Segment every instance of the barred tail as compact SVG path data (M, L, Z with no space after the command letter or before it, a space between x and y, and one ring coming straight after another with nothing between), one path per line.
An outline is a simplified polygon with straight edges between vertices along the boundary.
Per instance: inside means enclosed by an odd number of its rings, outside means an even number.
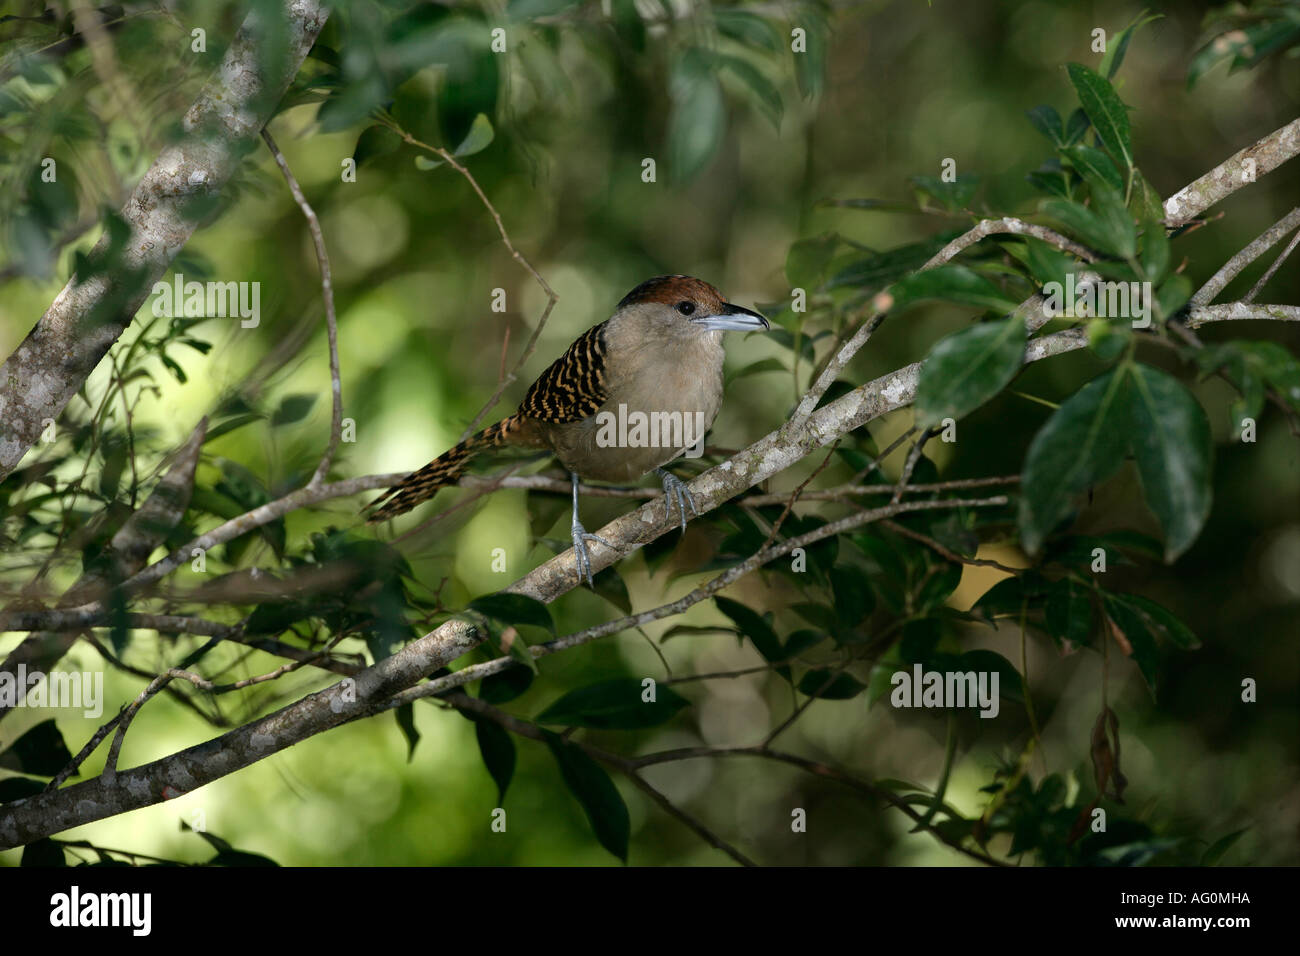
M483 430L455 446L417 471L412 473L367 506L367 510L383 505L367 516L367 523L377 523L405 513L433 496L441 488L457 484L475 458L483 452L511 443L524 423L520 416L513 415Z

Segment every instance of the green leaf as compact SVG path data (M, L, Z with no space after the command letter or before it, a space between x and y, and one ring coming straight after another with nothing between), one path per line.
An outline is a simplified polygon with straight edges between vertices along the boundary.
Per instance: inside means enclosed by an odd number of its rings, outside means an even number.
M1099 65L1099 72L1108 79L1113 79L1122 64L1129 44L1136 31L1145 25L1159 19L1163 18L1163 14L1148 14L1144 9L1118 36L1110 38L1107 48Z
M626 615L630 615L632 611L631 600L625 583L614 567L610 566L595 575L593 579L593 591L603 598Z
M950 335L936 344L922 364L919 374L915 403L918 424L928 428L947 418L960 419L989 400L1009 384L1022 367L1025 349L1026 333L1024 319L1018 315L1006 319L983 323Z
M1084 65L1070 62L1067 66L1067 71L1079 97L1082 106L1102 142L1115 159L1119 160L1130 171L1133 166L1133 157L1129 117L1126 108L1107 79Z
M1061 222L1070 233L1082 240L1084 244L1094 249L1121 257L1131 253L1133 229L1131 222L1127 231L1110 219L1105 219L1091 209L1073 201L1055 198L1042 201L1041 208L1043 213Z
M1059 145L1063 142L1064 129L1061 117L1055 108L1049 105L1040 105L1026 112L1030 121L1039 132L1051 139L1054 144Z
M781 94L775 85L750 61L742 58L719 54L716 58L718 62L744 83L753 95L755 101L774 128L779 134L784 107Z
M472 156L486 148L494 139L495 133L490 120L485 114L479 113L475 117L467 134L460 144L454 151L454 155L459 158Z
M59 868L67 866L64 847L47 837L33 841L24 847L19 863L19 867Z
M1140 261L1145 279L1158 285L1164 277L1170 262L1170 245L1163 222L1156 218L1149 218L1143 223L1142 245Z
M513 700L528 690L532 683L537 671L526 667L509 667L504 670L486 677L481 682L478 696L482 700L495 705L503 704Z
M713 599L719 610L734 622L744 636L749 638L764 659L770 662L782 660L782 650L780 641L770 623L763 617L746 605L724 597L717 596Z
M1103 318L1093 318L1086 323L1089 347L1102 361L1111 362L1126 350L1134 334L1131 325L1116 325L1111 320Z
M1057 643L1065 649L1077 648L1087 643L1092 627L1092 606L1088 588L1072 577L1067 577L1050 584L1045 609L1045 620L1048 632Z
M947 181L939 177L927 176L914 176L909 180L917 191L936 200L941 206L954 213L962 212L968 208L977 191L980 179L977 175L958 175L953 181Z
M832 677L832 671L827 669L816 669L805 672L798 685L798 690L807 696L835 700L851 699L866 689L865 685L847 673L840 673Z
M832 233L798 240L791 245L787 255L785 266L785 273L791 287L808 290L815 289L822 283L826 270L840 245L840 236Z
M1105 595L1103 600L1105 610L1113 626L1118 629L1131 650L1129 655L1138 666L1151 694L1155 699L1163 655L1155 637L1148 625L1148 619L1136 611L1133 605L1112 595Z
M1090 123L1087 115L1083 109L1077 107L1066 120L1065 143L1070 144L1080 141L1090 127Z
M482 718L475 718L475 728L476 738L484 765L498 788L498 806L503 805L507 789L512 779L516 764L516 749L513 740L508 732L496 722Z
M1176 379L1152 367L1136 363L1131 366L1132 387L1126 391L1128 422L1127 429L1147 503L1161 524L1166 541L1165 560L1172 562L1194 542L1209 515L1211 494L1211 440L1208 420L1199 403Z
M401 136L387 126L373 125L364 130L358 138L354 147L353 158L358 167L368 160L388 155L396 151L402 144Z
M414 705L406 702L395 709L394 714L397 722L408 744L408 762L412 759L420 737L414 721Z
M1068 514L1073 497L1091 485L1115 473L1123 462L1129 420L1125 391L1130 386L1122 369L1112 369L1087 384L1058 408L1037 433L1028 451L1023 470L1019 520L1022 542L1029 554L1037 553L1048 533Z
M1249 828L1247 827L1233 832L1219 839L1207 849L1200 859L1200 866L1214 866Z
M1165 607L1141 595L1135 594L1112 594L1112 599L1127 605L1143 618L1147 626L1160 637L1182 650L1193 650L1200 647L1201 643L1192 630L1181 620Z
M732 7L716 7L711 10L714 21L719 33L743 44L774 52L780 47L780 39L776 31L768 21L754 14Z
M543 738L556 760L565 784L582 806L597 839L603 847L620 860L626 862L630 835L630 818L624 801L607 773L580 749L554 733L543 731Z
M1188 301L1192 293L1191 280L1185 274L1174 274L1158 287L1156 295L1156 306L1161 316L1167 319L1177 314Z
M1067 274L1076 272L1078 268L1077 260L1048 243L1035 237L1026 236L1024 241L1025 261L1035 281L1042 287L1054 282L1064 287Z
M780 372L789 373L786 366L780 359L769 357L751 363L729 374L726 379L727 384L753 375L772 372Z
M722 141L726 125L725 105L719 83L707 66L706 55L697 48L689 48L673 67L671 82L671 103L667 134L671 177L679 183L693 178L711 161Z
M1061 147L1061 152L1078 172L1086 178L1094 179L1105 183L1117 190L1124 190L1124 178L1106 153L1098 149L1082 144Z
M834 599L834 609L840 623L847 628L859 627L875 609L875 598L865 571L860 567L845 564L841 564L832 568L829 573ZM787 655L789 645L787 640Z
M507 12L510 19L516 22L547 16L553 16L578 3L580 0L509 0L507 7Z
M800 20L798 25L806 31L806 51L794 53L796 81L801 94L805 99L813 99L821 93L825 82L827 54L827 24L811 5L800 8Z
M922 301L931 300L943 300L1002 313L1014 310L1018 303L1007 296L988 279L966 266L952 263L910 275L894 283L890 290L895 302L893 309L898 310Z
M271 427L295 423L302 420L309 414L315 403L317 397L312 394L296 394L285 397L271 417Z
M470 602L469 608L482 614L487 617L509 624L519 626L525 625L543 628L549 631L552 635L556 634L555 625L547 605L533 598L524 595L504 592L499 592L477 598Z
M73 758L66 745L54 719L50 718L39 723L24 733L5 750L0 752L0 767L36 776L52 777L58 774Z
M417 169L423 171L427 171L435 169L445 164L443 160L435 160L423 154L419 154L414 157L414 164Z
M538 723L599 729L638 729L657 726L668 721L680 710L690 704L687 700L667 686L656 686L654 701L644 701L645 690L641 680L634 678L618 678L600 682L568 692L553 703L536 718Z
M16 801L41 793L45 788L45 784L40 781L28 778L15 776L0 780L0 804Z

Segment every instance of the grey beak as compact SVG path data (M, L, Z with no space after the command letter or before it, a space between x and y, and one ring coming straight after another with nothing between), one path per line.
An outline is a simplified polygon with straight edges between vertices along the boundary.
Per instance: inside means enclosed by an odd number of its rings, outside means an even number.
M709 331L750 331L770 329L770 323L765 317L758 313L740 306L727 303L719 314L699 317L691 321Z

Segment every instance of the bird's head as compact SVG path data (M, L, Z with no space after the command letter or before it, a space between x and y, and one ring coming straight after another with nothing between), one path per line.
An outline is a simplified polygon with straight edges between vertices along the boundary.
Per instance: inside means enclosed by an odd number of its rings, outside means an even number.
M666 327L666 331L704 333L712 332L765 330L771 328L768 320L757 312L726 302L715 287L699 279L682 275L656 277L643 282L626 295L617 306L619 310L634 309L653 321Z

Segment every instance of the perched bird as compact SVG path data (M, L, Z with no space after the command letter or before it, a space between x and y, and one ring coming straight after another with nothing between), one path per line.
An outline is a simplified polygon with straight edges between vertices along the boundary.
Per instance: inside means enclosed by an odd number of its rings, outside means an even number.
M626 483L654 470L660 475L669 510L675 504L685 531L687 508L699 514L689 490L662 466L702 440L720 408L723 390L722 332L769 329L769 321L757 312L726 302L714 286L687 275L650 278L622 298L612 316L581 335L530 387L516 413L468 438L404 479L371 504L370 524L400 515L433 496L440 488L457 483L475 457L516 449L549 450L570 473L573 491L572 538L579 579L593 581L587 541L609 542L585 530L578 517L579 478Z

